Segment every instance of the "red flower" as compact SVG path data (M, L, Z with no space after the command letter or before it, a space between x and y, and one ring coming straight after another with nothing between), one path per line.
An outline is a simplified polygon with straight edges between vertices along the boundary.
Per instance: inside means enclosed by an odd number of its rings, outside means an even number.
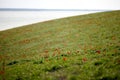
M4 74L4 71L0 71L0 75Z
M82 61L85 62L87 61L87 58L83 58Z
M68 59L65 57L63 57L63 60L66 61Z
M50 51L46 50L43 52L47 53Z
M102 52L99 50L97 50L96 53L100 54Z

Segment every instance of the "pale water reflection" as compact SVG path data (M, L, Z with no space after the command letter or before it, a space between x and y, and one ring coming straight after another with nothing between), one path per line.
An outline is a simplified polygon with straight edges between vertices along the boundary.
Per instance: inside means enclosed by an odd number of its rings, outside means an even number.
M42 22L48 20L60 18L72 16L87 14L92 13L101 12L99 11L0 11L0 31L16 27L20 27L21 26L35 23L40 22Z

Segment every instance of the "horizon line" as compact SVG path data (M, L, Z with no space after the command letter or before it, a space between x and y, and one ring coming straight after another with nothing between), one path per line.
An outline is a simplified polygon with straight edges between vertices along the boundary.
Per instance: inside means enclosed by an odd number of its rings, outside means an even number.
M0 8L0 11L112 11L114 9L43 9L29 8Z

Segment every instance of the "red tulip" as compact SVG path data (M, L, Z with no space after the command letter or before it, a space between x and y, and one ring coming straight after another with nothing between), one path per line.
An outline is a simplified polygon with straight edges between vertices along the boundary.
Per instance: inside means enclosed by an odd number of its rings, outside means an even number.
M47 53L50 51L46 50L43 52Z
M85 62L87 61L87 58L84 58L82 59L84 63Z
M65 57L63 57L63 60L66 61L68 59Z
M4 71L0 71L0 75L4 74Z
M96 53L100 54L102 52L99 50L97 50Z

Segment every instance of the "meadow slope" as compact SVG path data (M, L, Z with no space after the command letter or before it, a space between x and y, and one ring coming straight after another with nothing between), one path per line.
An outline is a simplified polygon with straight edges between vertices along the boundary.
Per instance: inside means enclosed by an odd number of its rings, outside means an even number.
M120 26L120 11L118 10L119 11L114 11L98 13L71 17L53 20L42 22L35 24L20 27L3 31L0 32L0 80L120 80Z

